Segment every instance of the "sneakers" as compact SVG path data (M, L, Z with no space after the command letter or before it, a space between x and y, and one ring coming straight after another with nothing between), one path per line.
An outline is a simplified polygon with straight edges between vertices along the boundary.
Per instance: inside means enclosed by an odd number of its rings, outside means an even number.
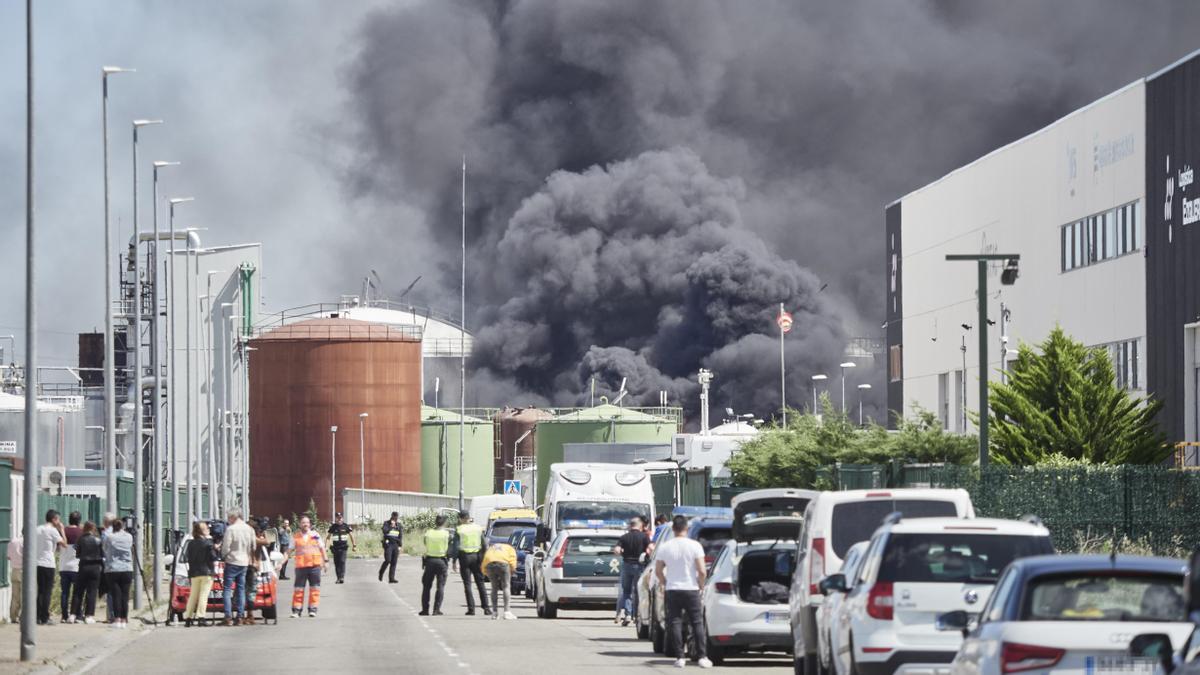
M505 611L502 617L506 620L516 620L518 617L510 611Z
M466 616L474 616L476 613L474 609L468 609L465 613Z
M317 612L315 611L311 611L311 609L308 613L309 618L316 618L317 616Z
M685 668L687 661L685 658L679 658L675 660L674 665L675 668Z
M63 620L64 623L72 624L76 624L76 619L75 615L71 614L66 617Z
M293 610L291 614L290 615L291 618L301 618L302 614L303 613L299 610Z
M427 610L422 609L418 614L420 616L427 616L431 613Z
M712 668L713 664L711 660L706 657L703 657L698 660L698 664L700 668Z
M432 614L434 616L441 616L445 614L440 610L434 610Z
M487 607L483 607L483 611L484 615L489 616L493 614L492 610Z
M96 623L94 618L90 616L88 616L83 619L83 623L88 624L94 624Z

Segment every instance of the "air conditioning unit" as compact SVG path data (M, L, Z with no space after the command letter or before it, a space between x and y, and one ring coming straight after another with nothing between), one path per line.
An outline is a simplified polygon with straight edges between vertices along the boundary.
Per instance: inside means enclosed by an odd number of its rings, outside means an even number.
M46 490L56 491L61 495L66 479L66 467L60 466L47 466L41 467L39 487Z

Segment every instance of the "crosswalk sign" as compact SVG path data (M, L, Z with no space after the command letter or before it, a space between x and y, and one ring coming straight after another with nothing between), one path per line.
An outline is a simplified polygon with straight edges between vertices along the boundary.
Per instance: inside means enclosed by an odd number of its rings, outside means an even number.
M519 480L504 480L503 487L503 494L513 494L520 495L521 493L522 482Z

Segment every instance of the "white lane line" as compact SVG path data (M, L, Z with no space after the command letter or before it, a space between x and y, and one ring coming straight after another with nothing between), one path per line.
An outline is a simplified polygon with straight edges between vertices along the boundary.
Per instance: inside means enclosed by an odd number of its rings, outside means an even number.
M391 595L397 600L416 617L419 623L431 636L450 658L457 659L457 665L461 668L471 671L471 667L465 660L461 659L460 654L454 650L446 643L437 629L432 626L421 616L416 613L416 609L407 601L396 592L396 589L388 589L392 591Z

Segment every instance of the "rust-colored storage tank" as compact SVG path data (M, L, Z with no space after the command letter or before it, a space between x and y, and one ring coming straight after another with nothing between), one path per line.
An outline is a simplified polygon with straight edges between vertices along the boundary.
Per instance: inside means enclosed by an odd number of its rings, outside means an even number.
M250 362L250 507L256 516L301 513L314 500L321 518L331 518L331 500L337 500L336 510L342 511L341 490L360 487L360 413L368 413L362 421L366 489L420 491L421 342L419 328L328 317L288 324L252 340ZM332 483L332 426L336 426L336 487Z
M494 454L495 493L501 493L504 480L513 478L513 469L506 466L510 464L519 469L524 468L526 463L531 463L535 453L535 434L529 433L516 447L516 452L514 457L514 444L528 431L532 431L539 421L551 419L555 416L547 411L532 407L524 408L506 408L497 413L494 419L497 427L495 435L499 444L499 452ZM517 461L516 457L529 458Z

